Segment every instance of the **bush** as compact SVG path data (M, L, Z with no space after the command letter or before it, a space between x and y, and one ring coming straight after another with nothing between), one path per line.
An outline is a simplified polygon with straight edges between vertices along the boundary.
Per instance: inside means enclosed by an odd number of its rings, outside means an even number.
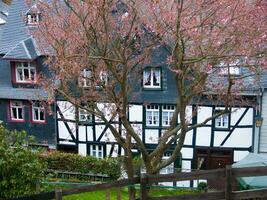
M53 152L42 156L42 158L47 164L49 169L60 170L75 172L86 173L101 174L105 174L109 176L114 180L119 178L120 177L120 173L121 163L119 158L112 158L98 159L94 157L88 156L85 157L77 154L64 153L56 151Z
M32 141L32 139L27 137L26 132L11 131L7 130L2 126L0 124L0 197L5 197L3 198L12 197L26 195L35 193L35 189L36 183L40 181L44 176L45 165L40 161L39 156L40 153L38 149L33 151L28 145L28 142Z

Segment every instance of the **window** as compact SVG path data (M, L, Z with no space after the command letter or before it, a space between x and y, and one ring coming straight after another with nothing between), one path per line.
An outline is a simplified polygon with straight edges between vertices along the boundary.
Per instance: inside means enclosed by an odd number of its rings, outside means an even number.
M90 155L97 158L103 158L103 146L101 145L91 145L90 148L91 146L90 151Z
M21 83L29 83L36 82L36 67L33 63L27 62L17 62L16 65L16 82Z
M80 81L80 86L85 87L90 87L91 85L91 83L92 73L90 69L83 69L81 73L81 77L82 77Z
M11 102L10 105L10 110L11 116L10 114L11 120L18 121L24 121L24 106L22 102L18 101L13 101L15 102Z
M229 114L224 114L222 115L218 116L220 117L215 118L215 128L229 128ZM215 113L221 112L220 111L220 110L216 110Z
M146 125L149 126L158 126L159 124L159 106L157 105L147 105L146 108Z
M35 122L45 122L45 110L43 106L38 102L34 102L36 103L32 104L32 121Z
M161 72L160 68L148 68L143 71L143 84L144 88L160 88L161 86Z
M40 14L38 13L30 13L32 14L27 14L27 24L34 25L34 24L38 24L40 20Z
M101 81L101 85L107 85L108 81L108 75L107 71L101 71L99 75L100 81Z
M162 126L170 126L171 119L172 119L175 108L175 106L171 105L164 105L162 108Z
M83 121L92 122L92 114L90 113L88 113L88 111L84 109L79 109L79 121Z

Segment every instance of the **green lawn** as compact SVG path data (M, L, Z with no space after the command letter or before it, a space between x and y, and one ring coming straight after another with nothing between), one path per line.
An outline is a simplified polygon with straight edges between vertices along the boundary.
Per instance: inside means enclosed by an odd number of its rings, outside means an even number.
M153 197L160 196L170 196L177 195L188 194L199 193L199 191L198 190L188 189L180 189L162 188L154 188L150 190L150 196L155 196ZM83 193L75 195L66 196L62 199L67 200L105 200L106 195L106 191L100 191L96 192L93 192ZM110 189L110 199L113 200L117 200L117 191L116 189L112 189L111 191ZM127 188L124 188L121 193L122 199L123 200L127 200L128 198L127 193L128 195Z

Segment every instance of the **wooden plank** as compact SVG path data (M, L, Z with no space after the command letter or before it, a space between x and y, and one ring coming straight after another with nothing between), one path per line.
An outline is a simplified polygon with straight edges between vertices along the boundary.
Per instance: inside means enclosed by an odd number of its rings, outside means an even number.
M75 187L77 188L66 189L62 191L63 195L63 196L72 194L76 194L84 192L89 192L103 190L116 187L122 187L135 184L140 183L140 178L136 177L135 178L127 179L125 179L117 181L110 183L106 183L94 185L85 186Z
M225 186L225 200L231 200L232 198L231 199L232 191L232 169L231 165L227 165L225 171L226 175Z
M266 166L263 166L259 167L253 167L237 168L233 168L232 171L233 176L238 177L242 177L259 176L264 176L266 175L267 177L267 168Z
M236 191L232 193L232 199L246 199L255 198L259 197L257 198L267 197L267 189L255 189L251 190L237 191Z
M215 170L202 171L186 172L174 173L170 174L152 175L154 176L148 175L148 183L153 184L151 183L162 182L166 182L181 181L185 180L204 179L208 179L212 178L225 177L225 170L223 169L213 169Z
M62 189L57 188L55 191L55 200L62 200Z
M140 200L146 200L147 198L147 184L148 180L146 174L141 174L140 181Z
M207 193L192 194L184 195L171 196L153 197L148 197L147 200L178 200L176 199L183 200L198 200L202 199L209 200L215 200L224 199L224 192L211 192Z
M51 192L47 192L39 194L28 196L14 198L10 198L6 200L47 200L54 199L55 195L55 192L53 191Z

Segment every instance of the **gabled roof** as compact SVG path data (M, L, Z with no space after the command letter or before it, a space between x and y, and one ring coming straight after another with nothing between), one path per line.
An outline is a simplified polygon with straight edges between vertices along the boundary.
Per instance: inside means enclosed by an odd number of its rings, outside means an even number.
M9 10L9 14L7 22L3 28L2 35L0 42L0 54L6 54L10 49L14 48L17 44L26 39L30 37L28 28L26 24L23 20L28 9L27 8L25 4L24 0L13 0Z
M40 54L36 46L36 44L33 38L31 37L28 38L20 42L14 47L7 52L3 58L6 59L12 60L13 59L29 60L33 60L37 58Z

